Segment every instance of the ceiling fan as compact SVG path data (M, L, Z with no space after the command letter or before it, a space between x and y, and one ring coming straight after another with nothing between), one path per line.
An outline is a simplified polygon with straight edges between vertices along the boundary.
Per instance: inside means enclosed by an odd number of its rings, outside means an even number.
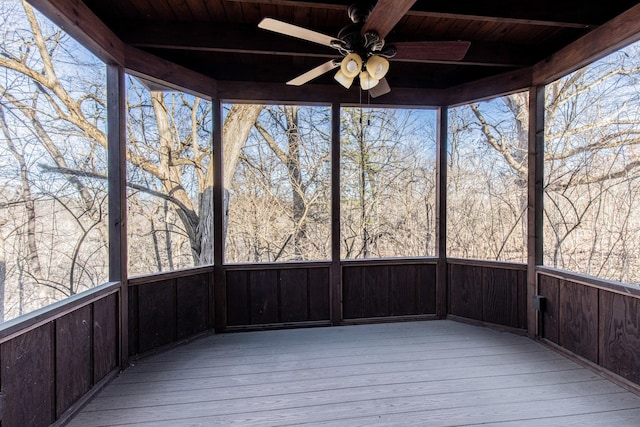
M351 5L347 11L352 23L346 26L334 37L278 20L271 18L265 18L257 25L263 29L294 37L334 48L342 55L342 59L333 59L287 82L288 85L300 86L330 71L340 68L333 78L348 90L358 76L361 89L368 90L371 97L377 97L390 92L390 88L385 77L389 69L388 59L401 59L407 61L458 61L464 58L470 46L469 41L417 41L397 42L387 45L384 39L417 0L380 0L376 1L361 2Z

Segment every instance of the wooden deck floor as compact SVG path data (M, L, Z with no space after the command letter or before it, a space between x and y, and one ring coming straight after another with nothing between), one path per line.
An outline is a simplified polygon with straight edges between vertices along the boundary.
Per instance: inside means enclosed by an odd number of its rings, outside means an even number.
M318 425L339 426L414 425L435 426L488 425L511 426L638 426L640 422L640 397L527 338L450 321L420 322L240 333L211 336L143 360L120 376L97 396L69 425L82 427L125 425L169 426L256 425L263 426Z

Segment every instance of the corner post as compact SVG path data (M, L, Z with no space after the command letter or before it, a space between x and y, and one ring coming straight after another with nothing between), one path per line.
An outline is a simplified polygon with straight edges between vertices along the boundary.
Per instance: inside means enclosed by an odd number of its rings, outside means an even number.
M332 326L341 324L343 319L342 308L342 273L340 261L340 149L340 117L341 109L339 103L333 103L331 107L331 214L331 256L330 279L330 314Z
M223 165L223 123L222 116L223 112L222 103L219 99L214 99L212 108L213 122L214 184L213 202L214 204L214 276L213 287L215 331L219 333L225 331L226 327L226 286L223 266L224 256L224 229L225 207L224 201L225 197Z
M446 250L447 206L447 143L448 121L448 111L447 107L438 107L437 112L436 155L436 247L435 249L437 258L436 281L436 315L442 318L446 316L448 312L448 288Z
M109 270L109 282L120 282L118 327L119 331L120 349L119 359L121 369L125 369L128 364L129 348L128 290L127 273L128 253L127 240L127 212L126 179L126 96L124 67L117 65L107 65L107 130L108 152L108 194Z
M528 169L527 248L528 252L527 261L527 330L530 337L540 336L539 323L539 312L534 309L534 296L538 294L538 287L536 271L536 267L543 264L543 204L544 154L545 88L542 84L541 86L534 86L529 89L529 122L528 145Z

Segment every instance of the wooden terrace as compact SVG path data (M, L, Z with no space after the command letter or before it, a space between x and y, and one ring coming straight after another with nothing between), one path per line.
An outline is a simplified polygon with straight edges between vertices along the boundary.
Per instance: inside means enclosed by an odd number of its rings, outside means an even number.
M145 359L128 369L93 399L68 425L80 427L132 425L167 426L210 426L214 425L277 426L321 425L326 426L388 426L392 425L465 426L488 425L553 426L636 426L640 415L640 397L594 372L541 344L515 334L445 320L425 322L407 322L337 327L253 332L209 336Z
M338 87L330 76L300 88L283 85L284 77L302 72L334 55L331 50L258 32L256 25L267 14L335 34L343 24L348 1L231 0L28 0L107 64L109 175L109 283L4 324L0 330L2 426L89 425L432 425L638 425L640 402L640 288L543 266L542 240L544 85L640 38L640 5L635 1L599 2L530 0L518 2L483 1L383 2L392 11L401 2L411 10L398 18L397 33L429 38L473 39L466 61L393 61L389 82L393 91L370 102L374 106L431 107L437 111L436 253L429 258L345 260L340 258L340 106L358 104L357 92ZM222 153L223 102L324 104L331 107L331 258L325 261L253 264L224 263L224 194L221 156L215 156L213 265L140 277L127 275L125 71L163 88L180 88L213 101L213 152ZM529 91L527 264L447 258L447 108L518 91Z

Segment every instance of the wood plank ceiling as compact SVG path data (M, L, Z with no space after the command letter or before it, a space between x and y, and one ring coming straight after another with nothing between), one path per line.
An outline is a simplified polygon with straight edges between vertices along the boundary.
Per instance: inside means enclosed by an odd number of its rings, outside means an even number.
M313 1L270 0L84 0L85 4L125 42L220 81L275 83L281 84L339 55L335 49L258 29L257 25L263 17L272 17L333 36L350 21L346 12L351 1L329 0ZM411 62L401 59L393 60L387 78L392 88L444 89L533 65L635 5L638 1L585 2L581 0L523 0L516 2L510 0L472 1L430 0L417 1L386 38L388 44L394 41L463 40L471 42L471 47L463 61L433 61ZM313 81L314 84L336 85L331 72Z

